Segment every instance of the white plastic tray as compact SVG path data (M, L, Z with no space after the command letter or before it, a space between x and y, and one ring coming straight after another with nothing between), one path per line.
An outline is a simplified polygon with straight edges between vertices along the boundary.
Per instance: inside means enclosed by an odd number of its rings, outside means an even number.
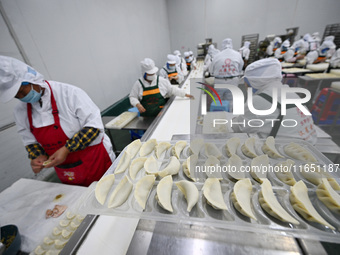
M109 129L120 129L122 128L135 118L137 117L138 113L136 112L124 112L106 124L105 127Z

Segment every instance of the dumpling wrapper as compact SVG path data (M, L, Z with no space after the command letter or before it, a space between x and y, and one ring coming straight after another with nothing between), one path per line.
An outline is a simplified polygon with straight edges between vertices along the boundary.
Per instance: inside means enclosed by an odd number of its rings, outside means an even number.
M122 205L128 198L130 194L133 187L133 185L128 177L125 175L124 177L119 183L113 192L109 200L108 204L108 208L114 208Z
M65 246L68 241L69 240L61 240L57 239L56 241L55 239L55 246L57 249L61 249Z
M317 188L316 192L317 196L321 202L323 202L329 209L338 213L339 215L340 213L340 195L336 192L334 190L326 178L322 178L322 180L318 187Z
M263 146L262 147L262 151L270 157L273 158L284 158L277 150L275 146L275 138L272 136L268 136Z
M191 212L192 208L196 205L199 199L199 193L197 187L191 182L184 180L177 182L176 185L178 188L184 195L187 201L187 211L190 212Z
M127 146L126 150L130 155L132 160L132 158L134 158L140 149L142 145L141 141L139 140L141 139L136 139Z
M212 156L217 157L215 158L220 159L222 157L222 153L221 152L217 147L215 144L211 143L205 143L205 153L207 157Z
M204 165L205 172L208 178L216 178L220 180L222 180L223 179L222 174L220 169L222 169L220 165L220 161L214 156L210 155L206 161Z
M327 178L328 181L334 190L340 190L340 187L335 178L332 177L328 172L324 171L323 167L315 164L306 164L299 168L302 176L313 184L318 185L322 183L322 178Z
M172 155L178 157L176 158L180 158L180 155L183 150L187 145L187 142L185 141L180 141L176 142L175 146L173 146L172 151Z
M129 174L132 180L136 180L135 179L138 173L144 166L144 164L147 159L146 157L140 157L135 159L131 162L129 170Z
M259 201L261 206L267 213L276 218L284 222L288 222L299 226L299 222L288 213L281 205L276 198L274 193L272 189L272 185L268 179L264 179L262 184L261 185L261 190L259 194Z
M204 144L204 139L200 138L197 138L190 141L190 149L193 153L194 154L199 155L200 151Z
M161 142L155 147L156 157L159 159L164 152L171 147L171 144L168 142Z
M216 178L207 178L202 188L204 197L207 199L207 203L211 205L212 207L216 209L227 210L227 207L224 200L222 192L221 185L218 179Z
M194 171L195 173L195 168L197 164L198 160L198 155L196 154L194 154L189 157L188 157L186 161L183 162L182 167L183 171L187 177L195 182L197 181L197 178L193 177L195 176Z
M144 168L147 174L151 174L158 175L159 171L159 168L157 160L152 156L148 158L147 159L144 164Z
M139 152L141 158L142 157L143 157L150 154L155 148L155 147L157 144L157 140L155 139L151 139L149 140L143 144L142 145Z
M237 150L237 149L241 142L240 139L241 138L235 137L228 139L225 146L226 150L227 156L230 157L234 154L236 154Z
M289 156L295 159L304 161L309 162L317 162L317 159L306 149L298 144L297 144L293 142L290 143L284 147L284 152Z
M251 181L247 178L247 179L240 180L235 183L231 197L232 201L236 209L242 214L255 220L256 220L256 217L253 212L251 206L251 201L252 185Z
M131 157L129 153L126 151L122 153L124 154L123 155L118 164L114 172L114 174L119 174L125 172L125 171L128 167L131 161Z
M157 186L157 192L156 198L158 202L159 205L166 210L170 212L173 212L172 203L171 204L172 190L172 186L173 182L172 177L173 176L169 175L160 180Z
M134 194L135 199L142 208L144 210L150 192L155 182L155 178L157 178L153 175L149 175L142 177L136 184Z
M228 160L227 165L228 173L232 178L236 180L240 180L245 178L245 172L240 170L243 165L243 163L241 158L235 154L232 154L230 158Z
M162 170L157 174L162 178L168 175L173 175L178 174L178 173L180 169L180 163L176 156L172 156L168 165Z
M251 169L250 173L253 178L257 181L261 183L263 182L263 180L267 178L267 174L269 167L269 160L268 155L264 154L265 155L258 156L252 159L251 164Z
M95 192L95 196L98 202L102 205L105 203L107 196L111 188L114 183L115 179L115 175L114 174L110 174L101 178L96 185Z
M324 219L320 216L313 206L309 198L308 194L308 190L305 184L301 179L300 181L296 183L293 187L291 187L290 201L294 209L307 220L310 221L316 222L326 226L334 230L335 228L331 225Z
M255 150L255 143L256 141L254 137L249 137L242 146L241 149L244 154L245 155L251 158L254 158L258 156Z
M293 186L296 182L296 181L291 171L291 169L295 163L293 160L287 159L287 160L276 165L278 167L280 167L280 170L275 172L277 177L283 182L288 185L291 186Z

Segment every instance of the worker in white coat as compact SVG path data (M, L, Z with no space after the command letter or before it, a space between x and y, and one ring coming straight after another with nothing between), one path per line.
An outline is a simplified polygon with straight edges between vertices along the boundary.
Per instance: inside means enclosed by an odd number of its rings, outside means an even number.
M279 47L280 49L280 44L282 43L282 39L279 37L275 37L273 41L271 41L266 50L266 53L268 57L273 56L275 52Z
M328 59L330 59L335 52L336 50L336 46L333 41L334 41L334 36L326 36L324 40L320 47L317 50L311 51L306 55L307 64L315 64L324 62Z
M59 179L64 183L77 185L88 186L94 181L98 181L111 165L115 157L110 140L105 133L99 109L82 89L60 82L45 80L43 76L31 67L20 61L10 57L0 56L0 101L7 102L14 98L20 100L14 111L15 120L18 132L21 136L31 162L31 166L34 173L38 173L44 168L54 167Z
M217 49L215 47L212 43L208 48L208 52L204 60L204 64L203 68L204 72L207 72L208 71L213 59L220 51Z
M276 50L274 54L275 58L276 58L280 61L284 61L283 56L287 51L290 46L290 42L289 39L287 39L282 43L281 47Z
M232 120L235 123L245 123L243 124L233 125L234 132L255 133L262 137L274 136L280 138L294 138L306 140L312 144L316 144L316 133L312 117L310 115L306 115L298 108L294 105L287 105L287 110L286 115L282 115L279 103L281 103L281 89L288 86L281 83L282 78L280 62L276 59L272 58L268 58L254 62L247 67L244 74L244 78L245 82L248 86L253 88L252 104L255 109L260 110L266 110L272 108L273 94L273 89L276 88L278 97L278 103L275 110L272 114L262 115L256 115L250 111L247 103L245 103L244 115L240 115ZM288 93L287 98L292 99L301 99L296 93ZM282 125L282 121L286 120L290 118L291 125ZM272 119L276 119L279 121L267 121ZM255 121L249 122L249 120L257 120L255 126ZM293 121L294 120L297 124L295 127ZM252 126L247 124L252 122Z
M164 78L169 80L171 84L180 84L184 80L184 76L181 71L177 69L177 67L176 62L177 58L175 55L169 54L167 55L167 59L166 66L165 64L161 70L160 69L159 75Z
M248 64L248 62L250 54L250 50L249 48L251 43L249 41L245 41L243 47L240 48L239 51L241 55L244 62L243 70L245 69Z
M197 66L196 62L192 56L191 57L190 52L184 52L184 55L187 67L187 71L190 72L191 70L195 70Z
M333 68L340 68L340 47L332 56L330 60L330 66Z
M193 100L193 95L187 94L184 90L171 85L168 79L166 79L157 75L158 69L155 65L154 61L149 58L145 58L141 63L142 76L135 82L133 86L129 96L130 102L133 107L137 107L138 110L141 114L141 116L156 117L160 111L161 111L168 99L170 97L174 95L176 96L192 98Z
M313 51L311 50L316 50L320 47L321 41L321 39L318 32L314 32L311 37L310 46L310 50Z
M179 50L175 50L174 53L174 55L178 58L176 62L177 62L177 68L179 68L185 77L186 75L187 77L188 72L187 70L187 66L184 58L180 56L182 55L181 54Z

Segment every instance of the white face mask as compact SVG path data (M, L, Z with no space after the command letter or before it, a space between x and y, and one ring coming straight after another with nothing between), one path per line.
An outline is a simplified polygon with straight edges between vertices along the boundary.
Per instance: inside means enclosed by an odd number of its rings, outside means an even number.
M156 78L156 74L152 74L154 75L147 75L146 78L148 81L152 81Z

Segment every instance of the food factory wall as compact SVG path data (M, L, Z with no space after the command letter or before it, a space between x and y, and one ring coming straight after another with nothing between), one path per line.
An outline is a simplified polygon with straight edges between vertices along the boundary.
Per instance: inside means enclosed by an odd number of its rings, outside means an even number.
M299 27L298 35L295 39L299 39L301 34L319 32L322 37L326 25L331 24L340 23L340 18L339 14L340 6L340 1L336 0L318 1L320 0L241 0L237 1L233 0L167 0L167 6L170 30L171 46L172 50L178 49L185 50L190 49L196 52L198 43L204 43L206 38L212 38L217 44L219 49L223 39L229 37L233 39L234 49L238 50L241 45L241 39L242 35L253 34L259 33L259 39L262 40L269 34L274 34L281 35L286 33L286 28Z
M17 47L2 16L6 16L8 21L31 65L44 75L48 79L73 84L85 90L102 111L129 93L133 84L141 75L140 62L145 57L153 58L159 67L163 65L170 48L169 30L166 6L166 0L142 0L138 1L108 0L91 1L77 0L61 0L57 1L35 0L0 0L1 7L0 24L0 54L14 57L23 60ZM0 192L19 178L30 178L34 176L30 166L25 149L16 131L16 125L0 132L0 173L2 177L0 181ZM14 120L12 112L17 101L13 100L8 104L0 103L0 129Z

